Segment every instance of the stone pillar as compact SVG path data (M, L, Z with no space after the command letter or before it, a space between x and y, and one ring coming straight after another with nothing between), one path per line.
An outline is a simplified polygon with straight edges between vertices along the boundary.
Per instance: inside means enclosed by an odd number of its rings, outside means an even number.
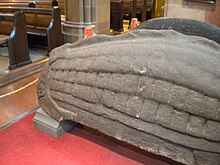
M63 31L65 44L67 42L74 42L84 37L84 28L88 27L92 27L93 29L93 33L96 34L108 34L110 29L110 0L104 0L106 1L100 0L65 0L65 9L66 19L63 25Z
M92 5L93 20L92 18L93 23L95 26L95 33L98 34L109 34L110 28L110 0L93 0L94 2L92 3L93 7Z
M92 7L91 4L92 6L91 0L84 0L84 19L85 25L92 25L92 15L91 11Z

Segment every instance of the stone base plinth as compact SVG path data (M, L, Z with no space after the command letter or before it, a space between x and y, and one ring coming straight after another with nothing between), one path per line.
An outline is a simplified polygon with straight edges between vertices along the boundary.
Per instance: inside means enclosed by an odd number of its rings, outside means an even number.
M65 121L63 122L59 122L50 117L47 113L44 112L42 108L39 108L36 112L36 114L33 119L33 124L35 128L41 131L54 137L58 137L62 135L65 132L73 128L75 124L74 122Z

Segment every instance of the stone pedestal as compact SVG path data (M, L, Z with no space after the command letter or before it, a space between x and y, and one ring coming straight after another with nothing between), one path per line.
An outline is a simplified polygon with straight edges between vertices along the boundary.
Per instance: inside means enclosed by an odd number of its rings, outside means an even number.
M65 132L73 128L75 124L74 122L66 121L62 122L58 122L52 118L46 113L44 112L42 108L39 108L36 112L36 114L33 119L33 124L35 128L54 137L58 137L62 135Z
M93 29L93 34L108 34L110 29L110 0L104 0L106 1L100 0L65 0L65 11L66 19L63 25L63 30L64 38L65 42L74 42L82 38L84 38L84 28L88 27L92 27Z

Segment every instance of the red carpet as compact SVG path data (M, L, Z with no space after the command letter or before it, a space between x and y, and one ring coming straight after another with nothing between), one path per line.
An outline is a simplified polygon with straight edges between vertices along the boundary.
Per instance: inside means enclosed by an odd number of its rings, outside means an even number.
M32 114L0 132L0 164L3 165L138 165L142 164L151 165L166 165L168 164L151 157L128 148L104 137L100 136L102 134L96 133L81 126L75 128L70 132L66 133L62 136L56 139L33 128L32 123L32 118L35 114Z

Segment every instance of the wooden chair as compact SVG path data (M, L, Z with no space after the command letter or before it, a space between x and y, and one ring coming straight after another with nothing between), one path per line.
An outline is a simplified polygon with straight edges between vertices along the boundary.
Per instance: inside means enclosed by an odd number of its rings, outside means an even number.
M110 28L116 31L121 31L119 32L123 31L123 1L121 0L111 0L111 8L110 12L111 10L110 17Z

